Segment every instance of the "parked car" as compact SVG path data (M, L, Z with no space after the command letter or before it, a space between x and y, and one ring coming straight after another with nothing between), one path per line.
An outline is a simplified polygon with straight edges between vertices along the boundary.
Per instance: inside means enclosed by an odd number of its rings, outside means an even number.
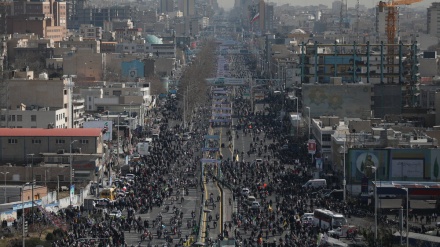
M60 191L69 191L69 188L66 186L61 186L60 189Z

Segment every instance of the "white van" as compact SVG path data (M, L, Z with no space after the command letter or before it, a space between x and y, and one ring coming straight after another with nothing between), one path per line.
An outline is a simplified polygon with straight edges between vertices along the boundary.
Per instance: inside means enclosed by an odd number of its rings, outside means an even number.
M316 188L326 188L327 184L326 185L326 180L324 179L311 179L302 186L303 188L307 188L311 187Z

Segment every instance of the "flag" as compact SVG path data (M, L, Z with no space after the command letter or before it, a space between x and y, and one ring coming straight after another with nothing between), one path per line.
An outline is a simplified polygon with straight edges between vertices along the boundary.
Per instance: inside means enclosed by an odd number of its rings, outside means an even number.
M254 22L259 19L260 14L258 13L260 12L257 12L252 19L250 23L252 24Z

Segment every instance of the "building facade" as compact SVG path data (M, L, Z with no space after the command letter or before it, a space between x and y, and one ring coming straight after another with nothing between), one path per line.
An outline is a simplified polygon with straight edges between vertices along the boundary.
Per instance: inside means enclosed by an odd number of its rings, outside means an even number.
M427 33L434 36L440 36L440 26L439 22L440 20L440 3L438 2L434 2L427 10Z
M75 149L80 148L81 153L90 154L95 154L99 156L103 154L102 129L49 129L27 128L16 128L12 129L0 128L0 163L9 163L22 164L29 161L29 154L33 154L35 160L41 159L46 154L59 154L70 153L70 148Z

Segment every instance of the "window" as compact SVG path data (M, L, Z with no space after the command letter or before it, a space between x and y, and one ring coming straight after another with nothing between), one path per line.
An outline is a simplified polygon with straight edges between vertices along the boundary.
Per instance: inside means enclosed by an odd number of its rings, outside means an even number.
M63 92L65 96L66 94L67 96L67 90L65 88Z
M65 140L61 139L56 139L56 144L64 144L65 142Z
M31 115L31 120L32 122L36 122L37 120L37 116L35 115Z
M42 181L42 175L35 175L35 181Z
M60 181L64 181L65 179L64 175L58 175L59 182Z
M79 143L84 144L88 144L89 142L89 140L86 140L84 139L79 141L81 142Z
M5 115L1 115L0 117L0 121L5 121L6 120L6 116Z
M17 121L21 122L22 120L22 115L17 115Z
M331 134L323 134L322 137L322 141L329 142L327 141L331 141Z
M41 144L41 140L39 139L33 139L32 142L32 144Z
M8 143L11 144L16 144L19 142L17 141L19 140L10 138L9 140L8 138Z

